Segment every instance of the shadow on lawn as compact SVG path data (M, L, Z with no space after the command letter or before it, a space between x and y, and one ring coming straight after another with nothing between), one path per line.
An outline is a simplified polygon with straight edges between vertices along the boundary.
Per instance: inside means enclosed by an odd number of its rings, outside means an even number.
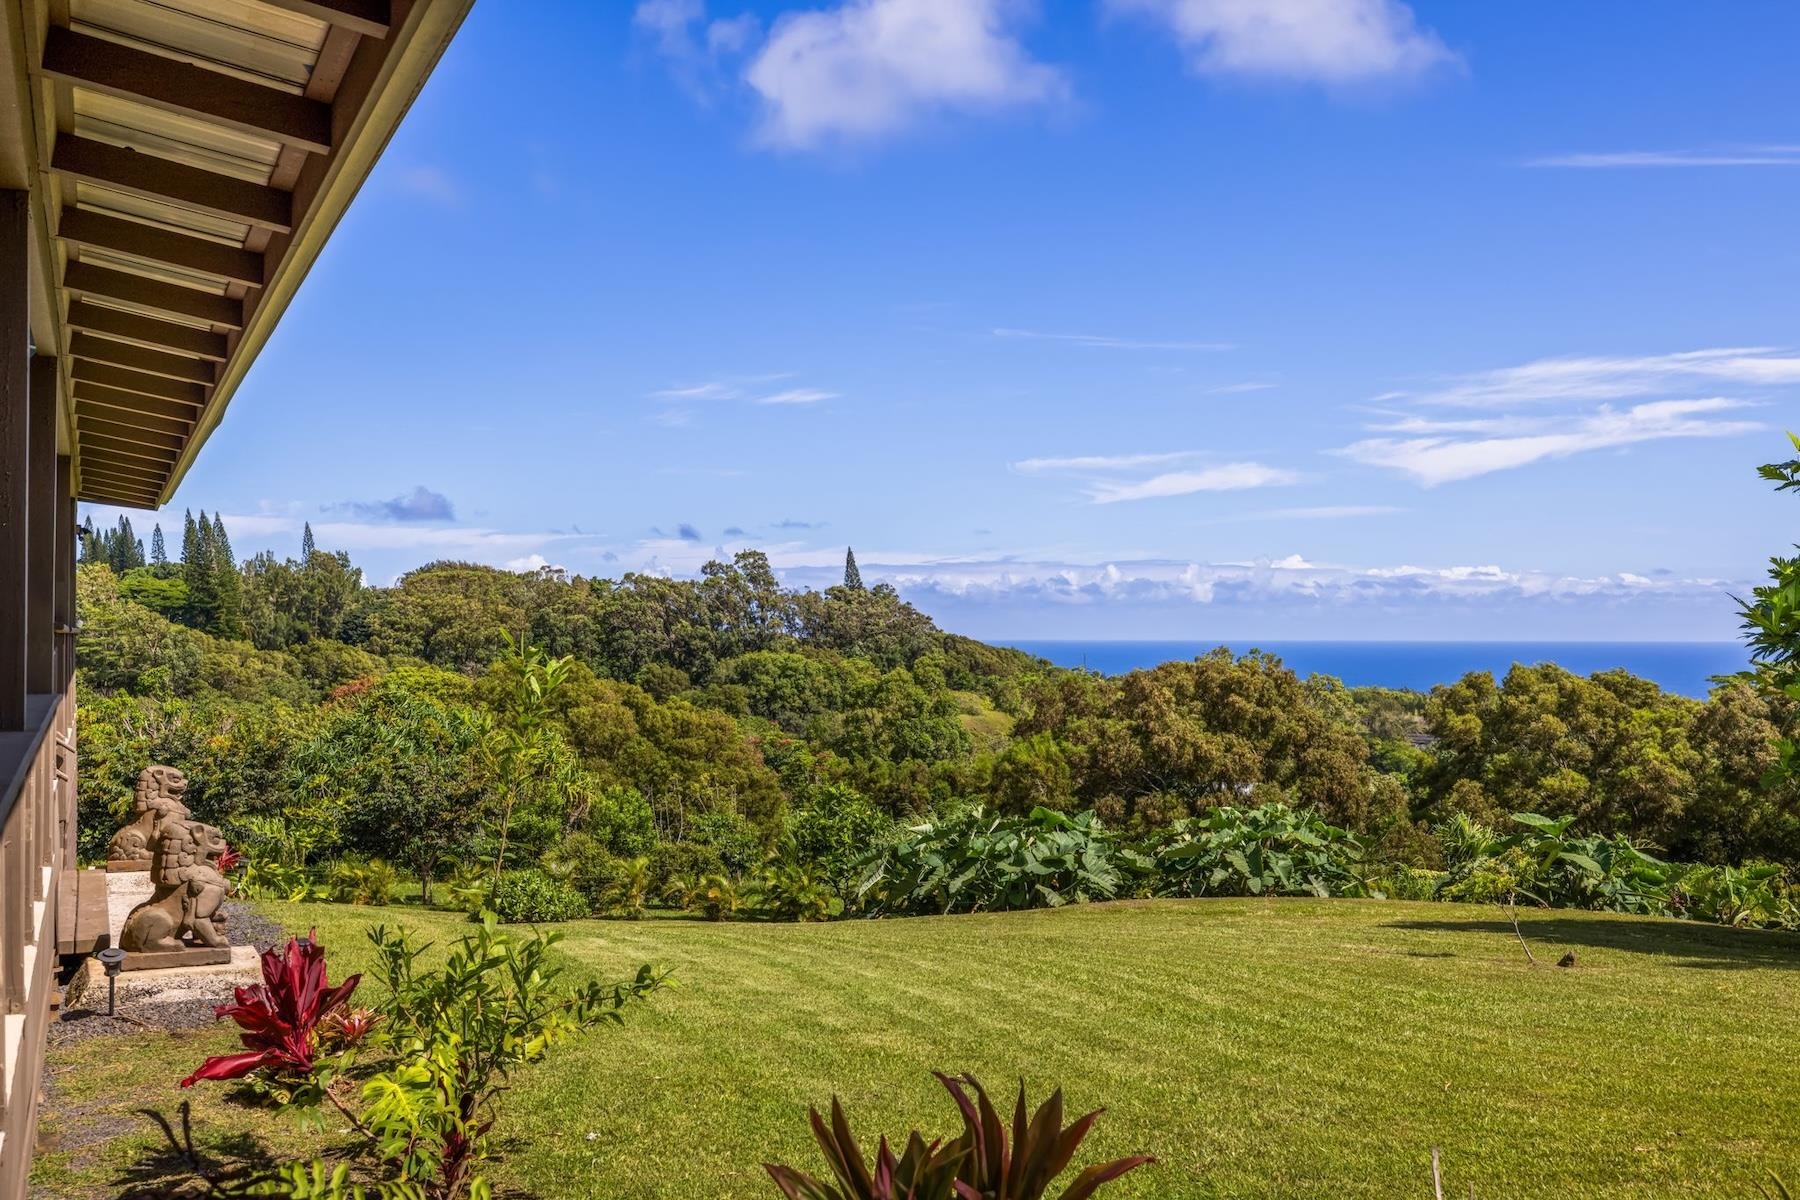
M1541 958L1545 947L1590 947L1645 953L1678 960L1674 965L1698 969L1800 969L1800 936L1773 931L1747 930L1678 920L1628 921L1573 914L1553 917L1532 917L1522 921L1523 932ZM1516 941L1512 924L1504 919L1474 921L1452 920L1411 920L1388 922L1387 928L1446 933L1470 932L1489 933Z

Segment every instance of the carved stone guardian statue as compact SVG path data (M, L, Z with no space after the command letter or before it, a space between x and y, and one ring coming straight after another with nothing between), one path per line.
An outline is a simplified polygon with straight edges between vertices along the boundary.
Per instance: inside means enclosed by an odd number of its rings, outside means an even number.
M230 887L217 862L227 845L218 829L188 816L184 807L179 817L168 811L158 817L151 840L151 897L131 910L121 930L118 945L127 952L126 969L229 962L230 949L221 908Z
M187 820L192 814L183 802L188 783L183 772L165 765L154 765L144 769L139 775L135 789L131 823L120 829L109 844L107 870L112 871L148 871L152 867L153 848L159 827L166 820Z

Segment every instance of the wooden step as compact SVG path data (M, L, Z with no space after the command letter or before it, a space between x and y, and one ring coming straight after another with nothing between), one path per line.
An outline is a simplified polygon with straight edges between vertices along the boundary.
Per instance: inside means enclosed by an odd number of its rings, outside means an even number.
M58 889L57 949L59 954L88 955L111 945L110 921L107 897L107 871L100 869L64 872Z

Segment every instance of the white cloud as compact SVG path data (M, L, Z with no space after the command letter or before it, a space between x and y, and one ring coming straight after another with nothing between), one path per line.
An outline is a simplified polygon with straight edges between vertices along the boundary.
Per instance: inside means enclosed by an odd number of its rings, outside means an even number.
M1188 460L1197 457L1197 451L1179 451L1179 452L1034 458L1022 460L1011 464L1014 470L1026 473L1111 471L1159 465Z
M1119 13L1143 14L1164 23L1186 50L1197 72L1298 80L1336 85L1386 78L1414 77L1458 60L1435 33L1417 26L1412 9L1397 0L1106 0L1109 8Z
M1187 470L1146 473L1147 468L1161 467L1205 458L1199 450L1127 454L1029 458L1012 463L1012 470L1025 474L1069 474L1083 479L1086 496L1094 503L1102 504L1294 484L1301 478L1295 472L1254 462L1236 462L1194 467Z
M857 555L865 577L890 582L929 611L934 603L1007 607L1026 612L1041 606L1096 606L1191 605L1243 610L1260 620L1275 609L1340 613L1346 609L1420 613L1449 603L1497 612L1523 604L1561 608L1575 602L1635 604L1646 599L1720 601L1741 581L1664 574L1654 577L1627 571L1609 574L1573 575L1493 564L1359 565L1320 563L1299 554L1244 562L1205 562L1179 559L1123 558L1095 562L1023 555L998 558L960 558L886 554L873 550ZM841 553L803 551L791 554L771 550L772 562L789 582L822 586L834 581L841 568Z
M1705 150L1634 151L1560 154L1528 160L1524 165L1529 167L1595 169L1778 166L1800 166L1800 145L1778 145L1751 145Z
M1455 377L1439 387L1416 393L1388 393L1381 400L1407 399L1420 404L1477 407L1493 407L1554 402L1613 400L1655 394L1693 383L1768 386L1800 383L1800 356L1768 347L1702 349L1665 355L1616 357L1582 356L1540 359L1518 366Z
M1663 439L1731 436L1762 429L1759 422L1716 418L1716 414L1746 407L1740 400L1712 399L1651 401L1619 411L1604 407L1592 414L1562 418L1545 418L1535 423L1541 432L1491 436L1428 436L1404 439L1378 438L1359 441L1335 452L1359 462L1402 472L1427 487L1589 451ZM1484 422L1461 423L1480 427Z
M668 387L650 392L649 398L673 405L699 401L744 402L767 406L810 406L839 398L841 393L810 387L796 387L770 391L767 385L792 377L792 371L755 376L721 379ZM691 423L692 413L684 409L672 408L654 419L665 425L685 425Z
M758 397L754 403L765 405L810 405L836 398L838 393L812 388L796 388Z
M1131 350L1216 352L1234 349L1232 343L1186 340L1144 340L1101 335L1060 333L1014 328L995 328L991 335L1001 339L1058 341L1088 347Z
M1238 383L1223 385L1207 389L1208 394L1221 395L1245 394L1260 391L1273 389L1277 387L1276 383L1264 381L1246 381Z
M777 147L808 149L834 142L868 141L901 132L929 113L953 110L991 110L1046 103L1062 96L1066 84L1058 70L1034 60L1016 38L1014 26L1029 6L1022 0L847 0L830 9L787 13L778 19L744 75L765 104L761 141Z
M1252 462L1224 464L1193 471L1163 473L1135 482L1106 481L1094 485L1088 492L1094 503L1103 504L1187 495L1202 492L1232 491L1293 484L1300 478L1293 472Z

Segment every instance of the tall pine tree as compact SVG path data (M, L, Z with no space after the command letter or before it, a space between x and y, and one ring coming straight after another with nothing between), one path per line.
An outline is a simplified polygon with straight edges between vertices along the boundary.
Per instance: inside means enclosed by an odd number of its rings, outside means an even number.
M160 568L167 566L168 562L164 535L159 522L153 526L150 550L150 565Z
M128 517L122 515L117 524L104 538L105 558L112 570L120 575L144 565L143 546L136 536Z
M859 591L864 590L864 586L854 554L853 549L847 547L844 575L844 586L849 589Z
M189 516L187 532L184 536L183 577L189 596L186 623L208 632L216 631L219 615L218 580L215 561L213 529L203 509L197 520Z
M221 516L215 512L212 527L213 568L218 606L213 630L218 636L234 639L243 639L246 635L242 599L242 579Z
M303 524L301 564L304 567L309 567L316 549L316 545L313 532L310 526L310 521Z

